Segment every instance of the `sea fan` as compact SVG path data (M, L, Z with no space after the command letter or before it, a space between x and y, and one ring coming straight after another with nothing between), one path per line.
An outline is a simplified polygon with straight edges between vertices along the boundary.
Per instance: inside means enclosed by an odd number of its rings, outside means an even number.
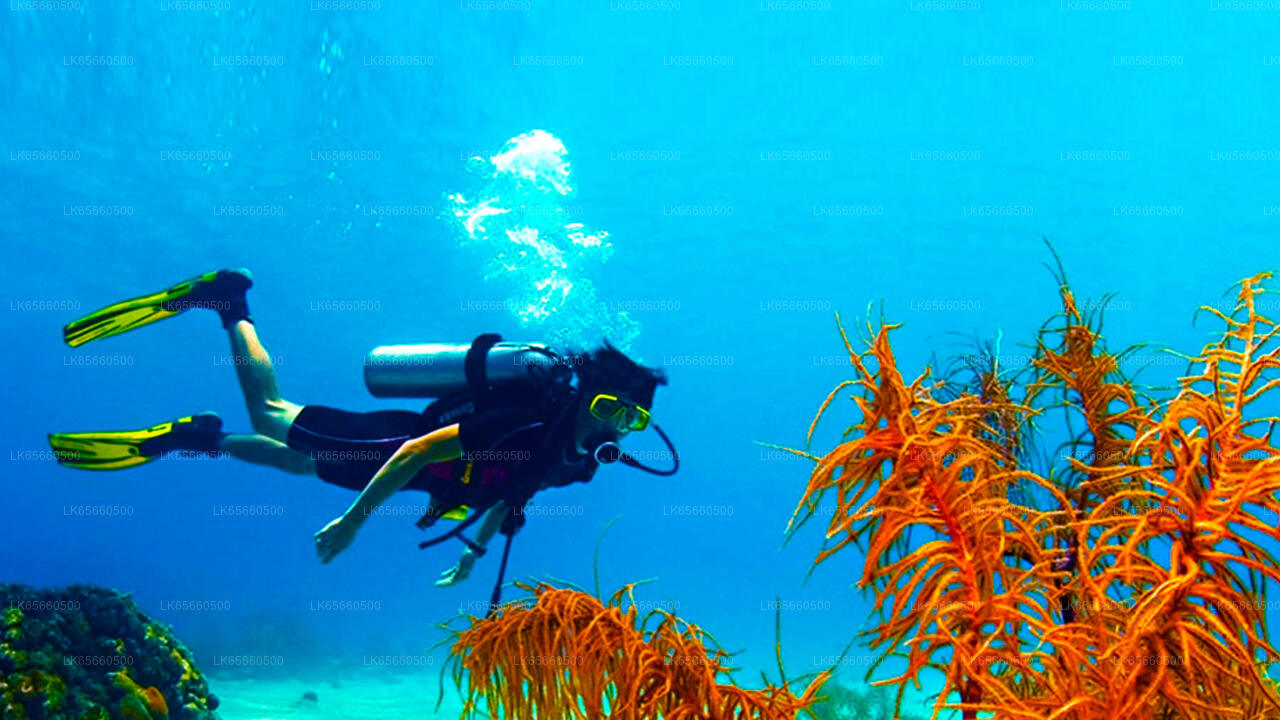
M528 599L507 604L489 618L472 618L469 628L457 633L454 644L455 678L467 696L465 715L479 710L494 718L531 717L638 720L662 719L747 720L791 720L814 702L826 674L819 675L798 698L785 685L749 691L718 679L727 672L725 651L707 645L709 638L701 629L659 609L640 618L629 585L614 594L607 604L588 593L541 584L533 586L517 584L531 594Z
M1261 708L1274 715L1280 708L1259 664L1280 659L1267 637L1264 589L1268 582L1280 580L1280 564L1258 544L1262 537L1280 541L1273 519L1280 511L1280 458L1271 440L1276 417L1250 417L1249 408L1280 384L1276 325L1256 310L1266 274L1242 281L1236 311L1231 317L1211 309L1227 326L1223 339L1204 348L1174 399L1144 422L1150 428L1132 442L1128 454L1135 462L1093 471L1124 488L1093 508L1076 524L1081 567L1072 586L1079 595L1111 600L1104 611L1077 625L1075 645L1098 648L1097 665L1110 718L1143 718L1164 707L1186 717L1259 717ZM1056 643L1061 633L1052 633L1045 640ZM1079 653L1074 666L1083 671Z
M881 659L902 653L909 664L903 675L884 681L904 687L926 667L944 668L950 685L960 690L967 710L1020 706L1022 699L995 673L1008 665L1034 676L1020 648L1019 629L1028 625L1047 627L1052 620L1033 595L1047 583L1054 559L1043 551L1039 531L1050 523L1046 515L1007 501L1010 484L1024 480L1044 482L1015 468L998 432L988 421L1018 410L1002 397L983 398L965 393L947 402L935 401L927 372L908 386L898 372L888 339L895 326L869 327L870 349L855 354L841 326L854 371L855 402L861 417L845 435L851 439L820 460L792 523L814 510L823 494L836 492L836 510L826 536L839 539L817 556L816 565L858 539L868 539L867 560L858 585L875 590L875 608L885 620L871 634L871 648L881 650ZM911 532L930 538L912 548L908 545ZM1029 568L1005 562L1006 554L1024 559Z
M908 385L900 374L888 340L894 325L867 326L868 348L856 353L840 326L855 374L821 404L820 418L837 393L852 388L857 413L844 442L819 460L789 527L792 532L834 496L835 510L815 566L854 542L868 547L859 585L873 590L880 623L867 632L872 649L908 660L902 675L876 681L903 689L929 667L944 672L949 692L940 695L934 710L959 709L967 719L986 712L1001 718L1280 718L1280 702L1263 669L1280 658L1267 636L1261 591L1280 576L1280 566L1258 542L1280 537L1273 520L1280 512L1280 462L1271 438L1276 418L1251 416L1248 408L1280 384L1276 325L1260 314L1256 300L1268 275L1242 281L1237 309L1231 316L1211 310L1227 325L1222 340L1203 349L1174 399L1160 404L1135 389L1062 279L1063 314L1042 330L1021 405L1013 392L958 392L923 375ZM1020 453L1010 452L1008 419L1040 415L1057 407L1084 422L1071 438L1066 481L1027 470ZM1009 501L1010 483L1033 487L1049 504L1042 510Z

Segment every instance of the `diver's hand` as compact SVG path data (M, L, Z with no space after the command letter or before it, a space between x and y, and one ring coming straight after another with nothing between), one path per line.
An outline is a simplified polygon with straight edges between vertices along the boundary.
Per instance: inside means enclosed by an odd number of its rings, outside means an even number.
M440 579L436 581L435 585L439 587L444 587L454 585L464 580L469 576L472 569L478 556L468 548L462 555L458 563L454 566L442 572Z
M330 522L314 536L317 552L323 563L328 563L349 546L354 541L358 525L342 516Z

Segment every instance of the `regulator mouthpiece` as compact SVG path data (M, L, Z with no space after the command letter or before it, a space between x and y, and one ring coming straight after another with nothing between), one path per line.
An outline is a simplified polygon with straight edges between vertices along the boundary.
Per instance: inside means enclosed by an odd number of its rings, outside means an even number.
M620 461L625 465L654 475L667 476L675 474L679 468L679 457L670 439L657 424L651 425L663 440L671 454L673 463L671 469L660 469L649 467L622 450L617 440L614 436L604 433L600 433L588 437L584 443L585 447L591 448L591 453L596 462L602 465L611 464Z
M593 452L593 456L596 461L601 464L611 464L618 461L622 455L622 451L618 443L611 441L607 441L596 446Z

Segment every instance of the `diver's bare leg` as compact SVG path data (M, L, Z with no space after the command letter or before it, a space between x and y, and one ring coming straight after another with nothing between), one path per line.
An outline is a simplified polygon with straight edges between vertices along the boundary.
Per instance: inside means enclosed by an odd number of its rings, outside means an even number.
M310 475L316 473L316 464L313 459L289 447L283 443L263 435L242 435L232 434L223 438L219 450L239 459L255 464L276 468L293 474Z
M284 400L280 394L270 356L260 342L253 324L242 319L229 329L229 334L236 371L253 427L256 432L283 445L287 441L288 431L293 421L301 411L303 406Z

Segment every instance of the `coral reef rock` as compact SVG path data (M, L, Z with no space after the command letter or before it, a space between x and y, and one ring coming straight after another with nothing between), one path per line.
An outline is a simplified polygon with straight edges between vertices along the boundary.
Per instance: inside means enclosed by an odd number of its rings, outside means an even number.
M3 636L0 642L0 717L7 720L216 720L217 697L210 693L205 677L194 667L191 652L172 635L169 628L146 617L129 596L110 589L83 585L54 590L38 590L26 586L0 584L0 607Z

